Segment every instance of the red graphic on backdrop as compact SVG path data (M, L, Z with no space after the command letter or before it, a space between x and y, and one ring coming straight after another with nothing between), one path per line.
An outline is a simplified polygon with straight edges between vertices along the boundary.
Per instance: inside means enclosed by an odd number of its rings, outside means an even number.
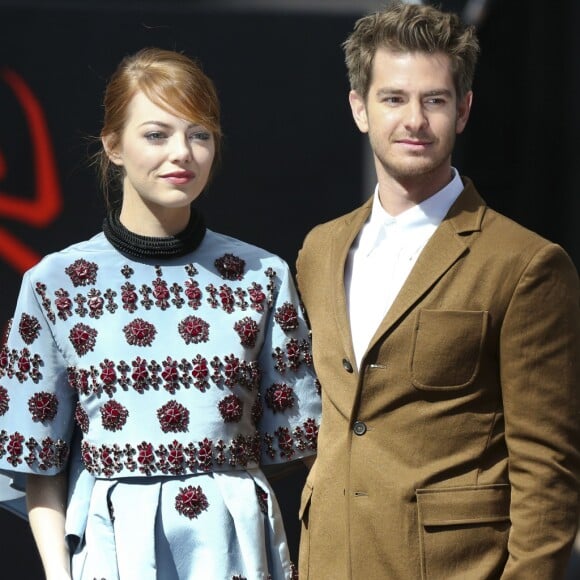
M0 152L0 217L11 218L38 228L45 226L57 216L63 206L54 153L50 136L41 105L31 90L20 76L9 69L0 69L0 77L11 89L20 103L28 126L33 154L34 195L32 199L26 199L3 191L1 184L9 169L4 155ZM40 255L4 228L0 227L0 257L21 273L38 262Z

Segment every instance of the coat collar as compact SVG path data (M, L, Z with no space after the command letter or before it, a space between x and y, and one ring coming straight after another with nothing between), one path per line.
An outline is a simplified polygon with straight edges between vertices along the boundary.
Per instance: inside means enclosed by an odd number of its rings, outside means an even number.
M487 206L469 179L462 176L465 187L423 250L397 297L370 342L369 349L412 309L415 305L458 259L467 253L470 238L469 234L480 231ZM371 211L372 196L361 207L338 220L334 235L331 262L337 265L332 291L334 295L335 316L345 351L354 361L344 282L344 269L349 250Z

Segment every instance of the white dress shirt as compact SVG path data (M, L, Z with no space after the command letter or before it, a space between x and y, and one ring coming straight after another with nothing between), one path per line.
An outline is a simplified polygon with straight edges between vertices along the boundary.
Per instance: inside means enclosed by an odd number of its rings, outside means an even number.
M403 285L426 243L437 228L464 187L458 172L453 168L453 177L450 183L441 190L421 203L394 217L384 210L379 200L378 185L375 189L371 214L350 249L345 268L345 285L352 340L358 368L370 341Z

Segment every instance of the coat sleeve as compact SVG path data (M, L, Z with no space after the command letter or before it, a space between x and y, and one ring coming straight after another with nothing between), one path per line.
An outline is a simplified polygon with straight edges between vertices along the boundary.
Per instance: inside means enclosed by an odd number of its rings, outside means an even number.
M520 278L505 316L500 339L500 369L505 418L505 431L509 457L509 477L512 491L510 513L512 525L508 544L509 556L501 579L555 579L563 577L577 529L580 481L580 295L577 273L569 258L559 246L549 244L535 254Z

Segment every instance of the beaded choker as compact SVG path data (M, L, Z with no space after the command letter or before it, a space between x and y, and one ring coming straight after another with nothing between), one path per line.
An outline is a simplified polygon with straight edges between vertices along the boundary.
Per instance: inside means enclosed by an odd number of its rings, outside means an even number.
M103 222L103 231L108 241L120 252L135 258L170 258L182 256L196 249L202 241L206 231L206 227L202 215L192 208L189 222L186 229L174 236L160 237L152 237L135 234L126 228L120 221L118 211L108 213Z

